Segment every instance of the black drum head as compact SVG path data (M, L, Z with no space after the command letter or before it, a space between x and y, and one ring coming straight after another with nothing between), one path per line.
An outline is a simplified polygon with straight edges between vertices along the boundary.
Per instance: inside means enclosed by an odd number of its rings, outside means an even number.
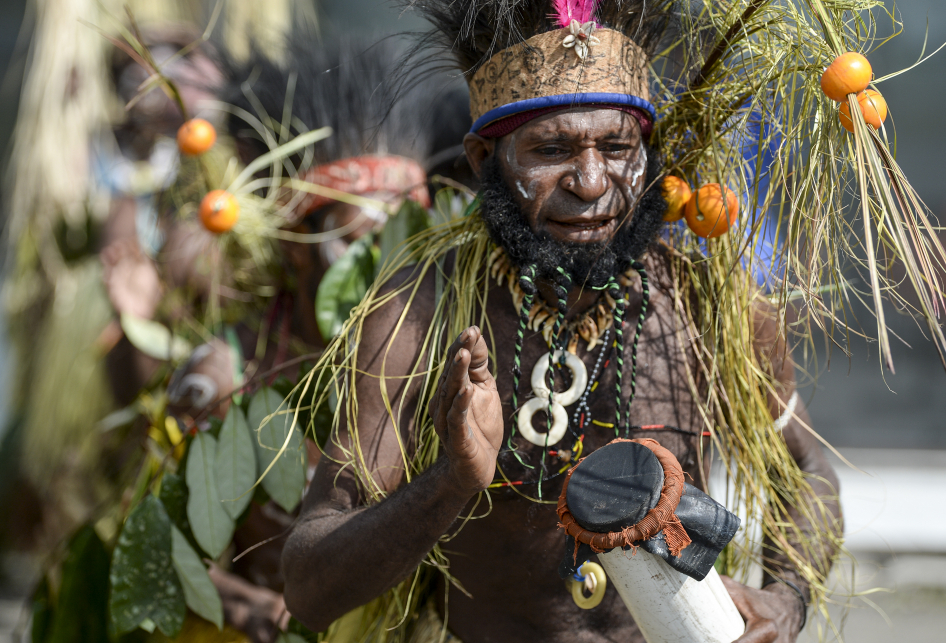
M615 442L599 449L584 459L571 475L568 485L566 497L569 510L579 525L592 532L603 533L617 531L638 523L658 502L664 480L663 468L651 450L635 442Z

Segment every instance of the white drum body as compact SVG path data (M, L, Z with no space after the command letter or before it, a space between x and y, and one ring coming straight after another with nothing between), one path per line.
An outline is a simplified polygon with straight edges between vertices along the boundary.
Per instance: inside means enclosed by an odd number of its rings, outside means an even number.
M711 569L703 581L698 581L671 568L664 560L641 549L634 553L617 548L597 556L607 573L610 583L616 588L648 643L731 643L745 632L745 624L715 569Z

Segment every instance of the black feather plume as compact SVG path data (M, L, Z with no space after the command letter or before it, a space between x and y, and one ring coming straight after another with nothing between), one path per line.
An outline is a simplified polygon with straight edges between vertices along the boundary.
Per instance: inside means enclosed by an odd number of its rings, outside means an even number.
M275 130L282 120L287 103L291 102L291 116L307 129L330 126L334 134L315 145L313 163L319 164L364 154L391 154L404 156L423 163L442 146L458 144L463 136L453 123L434 118L438 100L456 90L444 76L425 70L422 77L399 65L404 49L391 38L371 45L366 41L348 39L332 43L314 43L312 38L294 37L287 45L286 61L280 65L255 49L246 62L230 63L226 71L227 85L223 100L261 119ZM253 158L269 150L246 120L231 115L227 127L240 145L242 157ZM441 133L436 127L441 124L450 131Z
M470 0L466 2L455 0L399 0L402 6L417 11L434 26L423 45L449 50L463 73L472 74L496 52L521 42L535 35L558 28L552 15L551 0ZM596 13L597 25L620 31L633 40L652 56L676 21L677 0L601 0Z

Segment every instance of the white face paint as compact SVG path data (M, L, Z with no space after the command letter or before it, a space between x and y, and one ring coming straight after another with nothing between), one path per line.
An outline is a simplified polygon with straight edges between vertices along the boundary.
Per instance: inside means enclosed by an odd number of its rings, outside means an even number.
M629 167L631 180L630 184L632 188L638 189L642 189L641 179L643 178L646 171L647 159L646 147L641 146L639 154L635 163Z
M516 187L524 199L529 200L536 199L537 187L540 178L546 175L554 174L557 169L553 166L539 166L526 169L527 176L533 177L528 181L527 185L523 185L520 180L516 180ZM523 168L518 159L516 151L520 130L516 130L511 135L507 145L506 158L507 165L514 172L521 172Z
M521 181L517 180L516 182L516 186L523 198L527 200L531 199L532 195L526 190Z
M594 211L603 214L617 205L615 199L622 200L615 192L622 194L626 209L624 213L613 212L615 218L635 209L646 180L647 154L642 146L616 156L602 147L591 158L580 149L592 144L596 145L607 144L607 139L597 140L615 130L612 118L603 124L588 114L564 116L564 122L541 124L538 133L534 128L524 127L511 132L505 142L505 153L499 152L510 173L510 186L524 202L527 218L540 217L533 225L546 225L548 216L546 199L555 198L554 191L562 189L562 179L568 175L586 193L604 189L600 203L593 205ZM540 146L547 140L549 145L573 150L571 154L553 154L545 158ZM620 136L623 141L632 142L635 138L633 132L627 133L625 122L620 128L626 133ZM605 227L614 228L613 222L601 226L600 236L606 233ZM576 236L589 236L588 232L579 230Z

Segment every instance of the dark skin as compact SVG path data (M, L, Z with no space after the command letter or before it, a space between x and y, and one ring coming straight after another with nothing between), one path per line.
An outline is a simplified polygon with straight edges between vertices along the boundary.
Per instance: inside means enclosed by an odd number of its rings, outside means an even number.
M426 275L398 333L393 330L407 303L407 294L398 294L366 320L357 367L376 376L384 364L387 392L399 419L396 428L383 406L377 377L362 375L357 384L361 449L380 487L391 494L383 501L367 507L338 448L331 443L319 465L298 522L284 549L285 597L289 610L312 630L322 631L334 620L406 579L443 535L454 535L462 517L472 511L477 495L497 477L497 466L512 480L534 481L534 475L502 448L511 428L512 364L517 315L507 291L495 285L489 293L485 310L496 335L491 337L474 326L464 331L447 350L447 366L428 408L442 442L440 457L429 470L406 483L396 432L410 445L420 386L397 376L411 374L434 309L435 283ZM552 504L535 504L509 488L492 491L493 508L485 517L470 521L443 546L450 559L450 571L473 597L441 583L435 595L442 615L449 595L449 629L466 643L489 641L643 641L641 634L615 591L608 591L601 606L587 611L577 608L557 572L565 543ZM582 108L542 116L498 141L466 136L466 154L476 174L489 154L498 157L530 225L563 240L590 241L610 238L625 213L632 210L644 188L639 127L630 116L613 110ZM695 367L680 348L685 326L674 309L666 256L656 250L644 258L651 278L651 303L639 346L638 393L630 411L638 424L669 424L699 434L704 426L686 376ZM800 603L793 591L777 583L759 591L728 580L727 586L748 627L737 643L789 643L796 640L801 619ZM801 407L783 432L790 451L803 469L825 480L814 489L837 516L837 480L813 436L798 422L809 419ZM794 388L793 368L771 318L759 313L756 351L777 377L782 389L771 400L772 417L777 417ZM653 437L674 453L694 482L703 482L708 464L699 456L709 445L701 438L676 433L647 431L631 437ZM614 368L605 369L596 393L588 398L594 418L614 418ZM525 374L548 351L541 335L527 331L521 352ZM598 294L577 287L568 294L569 318L595 303ZM593 425L585 429L585 454L614 439L613 429ZM518 438L519 451L526 463L539 464L541 449ZM544 484L543 498L555 500L562 488L560 476ZM639 285L629 296L628 319L635 319L641 304ZM784 576L803 586L783 558L774 553L772 562L783 567ZM578 355L590 370L597 355L580 344ZM388 288L416 278L406 269ZM535 497L535 483L517 488ZM342 425L337 439L346 444L347 426ZM483 502L474 515L487 514ZM547 283L539 289L551 298ZM558 448L572 447L568 437ZM498 363L490 364L490 347Z

